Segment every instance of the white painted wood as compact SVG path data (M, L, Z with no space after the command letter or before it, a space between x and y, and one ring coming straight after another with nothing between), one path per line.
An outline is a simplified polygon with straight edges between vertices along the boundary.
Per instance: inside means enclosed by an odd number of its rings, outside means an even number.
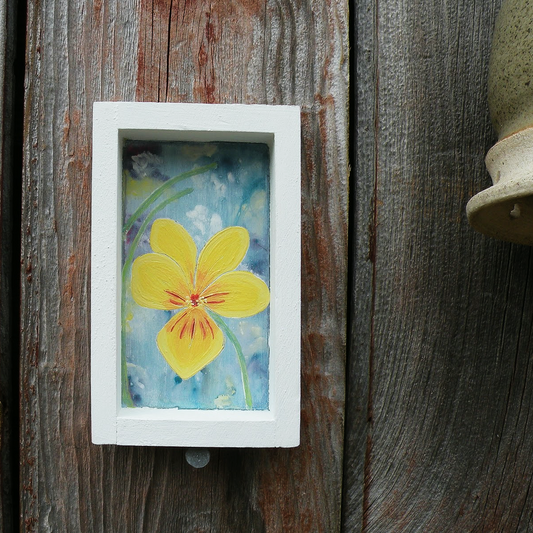
M300 110L298 106L228 105L154 103L99 102L94 104L93 161L91 312L92 336L91 345L92 436L94 444L110 444L212 447L293 447L299 445L300 423L300 241L301 229L300 198ZM122 408L120 404L120 312L121 278L120 274L121 198L121 144L124 137L140 139L161 140L264 142L270 146L271 195L270 308L270 411L246 411Z
M116 415L120 405L120 396L117 382L120 376L120 252L119 239L120 234L119 209L120 200L119 189L120 185L119 151L116 115L107 113L106 107L95 106L93 118L92 222L91 235L91 398L92 440L96 444L116 443Z

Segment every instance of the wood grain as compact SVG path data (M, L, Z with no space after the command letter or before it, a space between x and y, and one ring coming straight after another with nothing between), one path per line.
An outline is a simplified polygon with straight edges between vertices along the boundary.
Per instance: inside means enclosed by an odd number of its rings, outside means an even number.
M130 532L135 531L229 531L233 532L288 531L336 531L340 530L344 410L347 248L348 112L348 6L341 0L297 2L285 1L233 0L229 2L123 1L44 1L29 4L27 54L22 238L21 435L22 529L28 531ZM303 311L302 445L296 450L213 450L210 464L199 472L186 465L183 449L100 447L90 445L89 373L91 105L94 100L122 100L287 104L302 105Z
M359 396L367 397L365 430L361 415L348 414L346 468L363 457L363 436L366 431L364 475L347 476L344 513L345 531L383 532L388 531L530 531L533 504L531 455L533 450L531 358L533 317L531 249L495 241L475 233L467 224L464 208L468 198L491 183L484 167L484 155L494 141L486 104L487 68L492 29L500 1L432 3L397 1L390 3L358 2L358 63L372 68L372 73L359 78L357 134L356 138L357 169L354 250L354 316L351 344L347 405L364 405ZM366 382L356 372L366 371Z

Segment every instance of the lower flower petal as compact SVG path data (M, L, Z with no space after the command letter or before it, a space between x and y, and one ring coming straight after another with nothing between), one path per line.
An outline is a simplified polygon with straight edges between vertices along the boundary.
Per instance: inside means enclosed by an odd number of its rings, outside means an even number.
M244 271L234 271L222 275L201 294L201 297L209 308L215 312L225 317L236 318L248 317L256 314L262 311L268 306L270 297L268 286L259 278L250 272Z
M157 344L159 349L172 369L184 380L188 379L214 360L220 353L224 346L224 334L202 308L190 308L175 315L163 328L157 336Z

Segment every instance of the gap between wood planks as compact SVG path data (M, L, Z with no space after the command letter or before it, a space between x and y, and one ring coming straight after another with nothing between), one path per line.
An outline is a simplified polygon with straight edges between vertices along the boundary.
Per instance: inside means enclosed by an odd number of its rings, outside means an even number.
M360 531L364 533L368 528L370 502L369 497L372 479L371 465L372 453L374 349L374 314L376 294L376 257L378 222L378 145L377 141L378 125L378 44L377 40L378 10L376 3L363 1L350 10L349 31L349 40L351 44L350 67L350 123L349 140L351 167L349 205L347 344L346 379L346 401L342 508L341 509L342 531ZM370 93L364 90L372 86ZM365 301L356 301L356 297Z
M2 128L1 132L0 223L0 252L1 298L5 299L0 307L0 325L2 336L0 351L2 376L0 376L1 409L0 416L0 452L1 456L0 471L0 532L8 533L19 529L19 459L19 375L20 353L19 341L20 323L20 252L23 144L26 19L27 7L24 1L8 0L4 5L0 33L3 59Z

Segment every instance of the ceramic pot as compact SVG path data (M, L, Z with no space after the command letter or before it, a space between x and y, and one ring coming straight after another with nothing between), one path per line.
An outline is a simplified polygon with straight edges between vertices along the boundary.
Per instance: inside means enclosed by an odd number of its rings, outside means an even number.
M493 186L479 193L470 200L467 206L467 213L470 224L477 230L492 237L523 244L533 245L533 0L505 0L496 21L489 67L488 99L492 121L498 136L498 141L487 154L486 164L493 181Z

